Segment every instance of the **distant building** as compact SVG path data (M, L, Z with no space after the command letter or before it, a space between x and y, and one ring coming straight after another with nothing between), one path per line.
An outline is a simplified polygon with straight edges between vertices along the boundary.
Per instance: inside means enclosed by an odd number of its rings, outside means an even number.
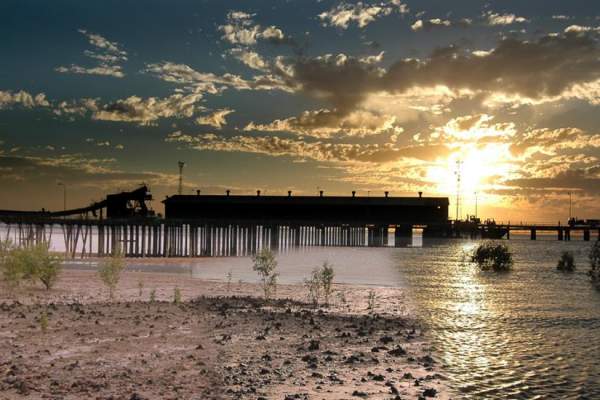
M174 195L164 200L166 219L177 220L234 221L240 223L293 223L316 224L386 224L393 225L408 224L412 225L427 224L447 224L448 218L449 198L417 197L372 197L286 196L182 195Z

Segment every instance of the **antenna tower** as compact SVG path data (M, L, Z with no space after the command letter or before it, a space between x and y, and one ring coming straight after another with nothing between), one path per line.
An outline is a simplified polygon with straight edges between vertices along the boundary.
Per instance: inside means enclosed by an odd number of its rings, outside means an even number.
M180 161L178 162L179 172L179 177L178 190L178 194L181 195L183 194L183 169L185 165L185 162Z
M463 162L461 160L457 160L456 163L456 169L455 174L457 178L456 204L456 211L455 218L457 221L460 220L461 214L461 176L462 170L461 172Z

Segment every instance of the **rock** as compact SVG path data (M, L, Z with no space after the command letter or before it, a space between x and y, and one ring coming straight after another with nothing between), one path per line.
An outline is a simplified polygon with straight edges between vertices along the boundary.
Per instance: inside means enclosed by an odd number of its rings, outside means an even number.
M428 388L423 391L423 396L426 397L435 397L437 394L437 390L433 388Z
M383 343L384 345L390 343L394 341L394 339L390 336L384 336L379 339L379 342Z
M367 398L368 396L368 394L367 393L356 390L352 393L352 396L356 397Z
M405 355L406 355L406 351L400 346L397 346L395 349L388 351L388 354L395 357L399 357Z

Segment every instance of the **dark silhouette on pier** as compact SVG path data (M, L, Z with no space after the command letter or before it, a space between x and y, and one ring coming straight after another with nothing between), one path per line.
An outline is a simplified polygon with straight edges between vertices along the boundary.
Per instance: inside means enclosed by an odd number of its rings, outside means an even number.
M556 231L558 240L570 240L572 230L582 231L584 240L590 240L592 230L597 230L600 239L600 227L583 224L557 225L497 224L493 221L449 221L448 216L449 199L444 197L423 197L421 193L414 197L393 197L387 192L381 197L341 196L325 196L322 190L318 196L293 196L291 191L285 196L263 196L259 191L254 195L231 195L230 190L223 195L179 195L168 196L163 202L165 206L165 218L155 215L147 203L153 198L147 187L143 186L135 190L108 195L105 199L82 208L55 212L45 211L20 211L0 210L0 221L6 224L9 236L22 245L51 241L56 226L62 231L66 254L71 257L100 256L113 254L118 250L131 257L166 257L233 256L253 254L264 247L276 250L306 246L390 246L403 247L411 245L415 228L422 230L423 238L479 238L510 239L511 230L530 231L532 240L536 240L538 231Z

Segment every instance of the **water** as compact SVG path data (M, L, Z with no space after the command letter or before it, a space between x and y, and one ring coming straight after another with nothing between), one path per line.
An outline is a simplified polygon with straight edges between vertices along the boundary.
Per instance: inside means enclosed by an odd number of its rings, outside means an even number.
M314 267L329 259L336 266L336 282L401 287L407 291L418 318L426 328L441 368L451 387L458 392L458 398L475 399L600 398L600 292L593 289L586 274L588 267L587 254L591 244L582 241L560 242L552 240L510 240L509 244L514 254L515 261L514 270L507 274L481 273L464 259L477 242L445 241L425 248L379 249L326 248L295 251L278 256L282 282L299 283ZM248 258L201 260L190 264L192 276L208 279L223 279L231 269L234 280L255 281ZM562 250L573 250L578 266L577 272L568 275L555 271L556 263Z
M452 243L421 250L409 249L395 252L391 255L417 305L417 314L427 327L438 357L453 387L461 393L461 398L486 399L524 398L600 398L600 293L592 288L587 275L587 253L591 243L578 242L510 241L515 258L514 271L508 274L480 273L463 260L463 254L470 251L474 245L469 243ZM554 270L561 250L573 250L580 269L572 274L564 274Z
M539 235L537 241L513 240L507 242L514 253L515 264L513 271L507 274L481 273L464 259L477 243L461 241L441 241L419 248L317 248L301 249L278 255L281 283L298 283L308 276L312 269L327 260L335 265L337 283L400 287L407 292L416 316L426 328L440 368L459 398L473 399L600 398L600 292L593 289L586 274L588 267L587 254L592 243L579 240L558 243L553 235ZM183 260L175 264L137 265L135 259L129 269L138 269L187 273L194 277L223 281L231 270L233 281L255 282L256 277L248 257ZM568 275L556 271L556 263L562 250L573 250L578 266L577 272Z

